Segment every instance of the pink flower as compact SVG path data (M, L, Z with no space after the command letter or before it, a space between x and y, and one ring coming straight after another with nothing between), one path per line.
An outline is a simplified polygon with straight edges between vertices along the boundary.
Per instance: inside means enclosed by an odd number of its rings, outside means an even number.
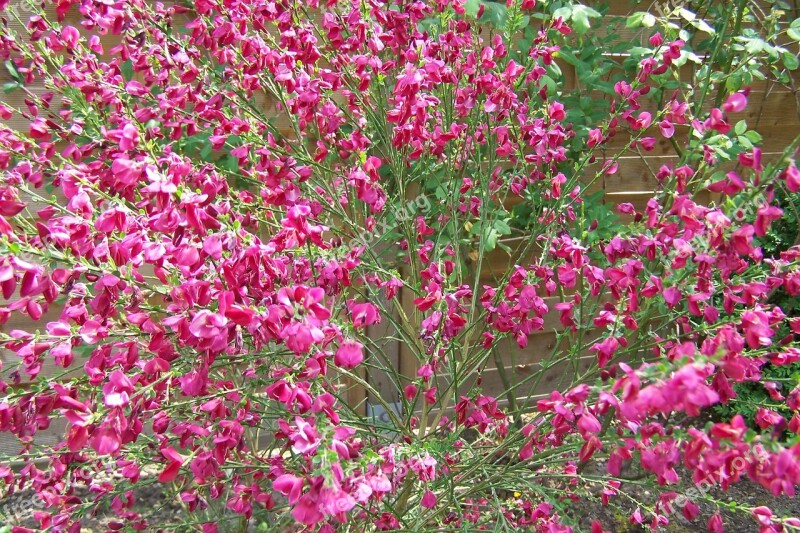
M791 164L782 175L786 183L787 188L792 192L796 192L800 191L800 172L794 164Z
M292 517L298 522L305 525L312 526L323 520L324 516L319 510L317 501L310 495L306 494L297 501L292 508L291 513Z
M425 390L423 395L426 403L430 405L435 404L436 400L437 389L436 387L432 387Z
M762 429L766 429L775 426L785 424L785 419L778 413L772 410L760 407L757 410L755 417L756 424Z
M289 505L293 505L298 501L302 493L304 483L303 479L290 474L284 474L277 477L272 484L274 489L287 497Z
M338 515L349 512L356 504L356 500L349 494L340 488L329 488L325 487L319 493L320 509L325 513L331 515Z
M281 335L285 337L287 347L296 353L307 353L313 344L321 342L324 338L324 334L318 327L302 322L293 322L288 325L282 330Z
M561 121L566 118L566 114L565 110L564 105L558 102L553 102L550 106L548 112L551 120L557 121Z
M603 135L601 130L597 128L590 130L587 145L590 148L602 143L603 139Z
M772 344L772 338L774 332L769 323L769 317L762 311L758 310L748 311L743 312L741 319L741 324L745 334L745 338L749 346L754 349L764 346L768 346Z
M724 533L724 528L722 518L719 513L714 513L709 519L707 523L707 529L709 533Z
M357 342L351 341L345 341L338 349L335 354L334 361L336 365L345 368L351 369L361 364L364 358L363 353L363 345Z
M187 396L199 396L207 385L208 377L208 370L205 368L200 368L192 371L178 379L182 393Z
M421 500L421 505L427 509L431 509L435 507L437 502L437 498L433 492L429 490L426 490Z
M377 307L370 303L359 303L351 302L348 307L352 317L354 328L362 328L376 323L380 321L380 316Z
M76 507L107 506L117 516L110 529L150 528L126 493L92 477L93 468L107 468L134 485L148 463L205 532L224 531L207 516L209 504L248 520L281 500L276 519L288 528L322 532L401 529L398 499L409 497L431 529L478 529L496 518L486 483L474 483L472 466L510 458L546 458L549 490L517 496L504 516L511 530L565 532L562 493L579 506L594 484L604 505L631 489L621 479L625 463L633 460L658 484L676 483L680 464L692 481L717 479L723 490L746 475L774 494L795 494L799 451L775 439L784 430L800 433L800 387L764 380L763 367L800 361L800 322L769 302L776 290L800 296L800 248L767 257L759 247L782 215L778 189L800 192L795 152L768 167L764 147L729 147L737 116L747 111L749 89L725 96L720 106L701 112L669 85L686 59L685 42L654 34L639 59L609 73L614 91L590 115L558 100L565 82L551 75L559 54L575 52L568 15L535 20L523 55L504 33L485 26L503 6L472 0L430 0L391 2L250 1L140 2L59 0L48 17L31 16L13 38L0 37L0 52L14 82L45 89L0 106L0 140L0 324L3 328L0 431L26 451L53 449L48 464L0 469L4 486L34 488L48 509L33 515L40 529L79 530ZM772 407L756 411L757 435L739 417L706 426L695 417L716 403L732 401L741 382L762 383ZM681 128L695 140L678 139L683 157L662 157L649 184L626 151L663 151ZM359 409L378 394L403 405L384 432ZM523 425L506 410L508 398L544 394ZM796 524L757 507L755 517L765 532ZM608 463L591 483L577 473L597 453ZM659 529L669 517L637 509L632 522ZM63 442L45 442L43 432L63 418ZM459 493L474 490L456 509L437 494ZM355 369L363 372L369 391L350 385ZM678 496L667 492L656 503L659 514ZM624 232L595 208L623 217ZM525 483L536 482L539 471L518 469ZM542 7L534 0L518 0L519 11ZM259 431L272 440L265 451L254 440ZM697 519L698 507L686 502L682 515ZM468 428L477 434L474 444L456 437ZM625 198L611 190L651 192ZM442 413L420 413L441 402ZM717 515L708 529L722 530ZM78 481L90 491L70 491Z
M729 95L726 101L724 102L722 107L725 112L736 113L743 111L747 105L747 98L745 94L741 92L737 92Z
M649 43L654 47L660 47L663 43L663 39L662 35L658 32L654 34L649 38Z
M674 307L680 302L681 298L681 294L679 289L675 287L670 287L665 289L662 295L665 301L670 308Z
M115 370L109 377L109 381L103 386L104 402L107 407L122 407L128 404L129 400L129 393L133 392L134 386L124 373L119 370Z
M416 396L418 392L418 387L414 384L410 384L404 387L404 395L407 401L412 402Z
M124 124L122 128L109 131L107 133L108 138L114 140L118 143L120 150L125 151L131 150L137 146L139 141L139 133L137 127L129 122Z
M121 443L119 432L114 428L106 424L102 425L92 433L91 442L92 447L99 455L110 455L115 453L120 449Z
M77 45L80 38L80 34L78 30L73 26L64 26L61 31L61 39L67 49L70 50L74 49Z
M673 137L675 133L675 128L673 124L668 120L664 120L659 123L659 128L661 132L662 136L668 139Z
M112 172L116 178L122 184L128 186L133 185L138 181L142 174L141 170L135 162L123 156L114 159L111 165Z
M588 412L585 412L578 420L577 425L581 434L585 439L590 434L597 434L601 429L601 425L595 416Z
M605 367L610 362L619 346L619 341L613 337L605 339L599 343L596 343L589 349L597 352L598 364L601 367Z
M173 447L166 447L161 450L161 454L166 458L168 462L166 467L161 472L158 477L159 482L164 483L168 483L176 478L183 463L184 459Z
M318 433L313 425L309 423L304 419L300 417L295 417L296 430L292 433L291 438L293 444L292 448L297 453L305 454L306 453L313 453L319 445L320 441Z
M221 337L227 339L227 320L225 317L207 310L202 310L194 316L188 330L195 336L202 339L207 339Z
M751 254L753 250L752 245L753 236L755 232L754 226L748 224L733 232L731 239L731 243L737 253L747 256Z
M88 344L94 344L108 335L108 330L95 320L89 320L81 326L80 331L81 338Z

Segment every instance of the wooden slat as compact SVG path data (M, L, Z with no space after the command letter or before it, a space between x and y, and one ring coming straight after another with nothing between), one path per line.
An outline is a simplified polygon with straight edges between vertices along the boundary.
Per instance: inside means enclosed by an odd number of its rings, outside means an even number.
M800 128L785 127L780 126L760 126L756 130L762 138L761 148L764 153L778 153L791 143L800 132ZM661 137L657 128L649 128L642 137L653 137L657 139L654 149L649 152L642 152L646 157L651 158L676 155L673 145L668 139ZM611 156L619 153L621 149L628 146L629 140L623 133L610 139L599 152ZM681 150L686 146L687 138L686 132L688 128L684 126L677 126L674 138Z
M677 157L671 157L667 156L642 158L637 156L625 156L620 159L619 170L616 174L604 176L604 189L607 195L618 195L644 193L652 195L652 192L657 190L662 186L651 172L657 172L662 165L675 166L679 161ZM766 163L776 160L781 156L783 152L763 152L762 161ZM737 160L718 165L719 169L725 171L734 170L738 164Z
M506 368L506 376L512 386L519 383L523 383L514 390L515 399L522 400L531 395L547 395L554 390L563 390L573 382L574 371L571 362L561 362L543 371L541 364L535 363ZM484 393L501 399L505 386L497 368L486 370L480 374L481 380L480 386ZM596 356L586 355L578 360L578 373L584 373L597 362ZM459 390L466 392L474 386L474 382L468 382Z

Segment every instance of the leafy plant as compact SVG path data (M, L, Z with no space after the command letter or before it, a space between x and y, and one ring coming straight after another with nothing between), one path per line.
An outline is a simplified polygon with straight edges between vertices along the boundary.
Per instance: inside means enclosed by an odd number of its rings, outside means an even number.
M688 4L657 18L638 13L617 23L641 32L635 46L596 31L606 10L571 2L395 1L206 0L173 4L126 0L115 2L55 2L56 16L39 10L19 34L0 32L0 58L18 74L25 107L0 104L0 117L27 119L25 132L0 127L0 291L0 324L19 317L31 324L0 333L0 343L19 359L1 370L0 431L19 440L20 454L4 456L0 476L8 494L29 487L44 508L33 517L37 528L75 532L104 505L118 517L113 530L244 531L253 526L276 531L456 530L568 531L582 527L574 505L594 500L620 509L637 502L627 521L658 528L677 510L694 519L700 497L716 510L707 528L721 530L720 508L751 514L763 531L781 531L800 522L762 506L717 501L708 494L677 498L678 464L694 479L723 479L723 488L746 476L778 495L792 495L800 478L797 387L756 417L763 431L748 431L740 414L708 425L698 415L730 398L734 385L755 380L767 365L781 366L785 380L800 357L795 321L773 300L779 288L791 299L800 295L800 247L765 260L766 232L784 215L772 192L800 190L796 136L770 161L762 160L757 127L737 118L751 103L747 84L763 78L791 83L796 31L777 2L769 14L742 2ZM136 489L156 483L186 511L172 524L158 524L136 506ZM644 167L657 184L645 200L619 202L597 190ZM661 138L675 150L673 161L653 170L645 156ZM656 504L640 503L630 492L634 483L659 494ZM40 438L58 420L66 425L56 444ZM577 86L566 86L563 64L575 69ZM99 33L116 35L119 45L104 49ZM537 333L549 335L547 346L531 344ZM642 476L630 477L628 462L638 463ZM80 28L65 21L68 13L81 19ZM114 472L113 482L92 470Z
M781 365L766 364L762 367L760 380L735 384L736 397L730 403L717 406L714 410L717 416L725 420L736 414L742 415L750 427L759 429L759 410L767 409L778 413L788 419L792 419L793 411L783 400L774 399L790 393L800 384L800 363ZM800 207L800 194L787 192L784 188L778 188L775 192L775 202L783 209L783 216L772 225L769 232L759 239L762 251L766 257L777 258L784 252L797 245L800 234L800 217L797 212ZM770 302L778 307L791 318L800 318L800 298L788 294L784 288L778 287L770 298ZM784 339L792 336L792 330L787 324L777 330L775 338Z

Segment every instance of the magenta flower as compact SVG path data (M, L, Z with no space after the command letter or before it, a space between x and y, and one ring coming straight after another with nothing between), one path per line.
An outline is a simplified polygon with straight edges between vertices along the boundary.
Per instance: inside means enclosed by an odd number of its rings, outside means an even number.
M355 328L362 328L376 323L380 321L380 317L378 309L376 306L370 303L359 303L351 302L349 305L349 310L352 316L353 324Z
M292 508L291 513L292 517L299 523L310 526L315 525L321 521L325 517L318 509L318 503L310 494L306 494L297 501Z
M273 488L282 494L287 497L289 503L294 504L299 500L302 493L304 482L302 479L290 474L284 474L277 477L272 484Z
M121 438L118 430L106 423L96 429L92 432L91 443L93 449L100 455L111 455L117 452L121 446Z
M437 502L437 498L433 492L428 490L423 495L420 504L427 509L431 509L435 507Z
M722 107L725 112L734 113L738 113L742 111L746 108L747 104L747 95L742 92L737 92L729 95L727 99L723 104Z
M291 436L292 446L293 450L297 453L305 454L314 452L320 443L319 436L314 426L301 417L295 417L296 428Z
M351 341L345 342L338 348L334 357L334 361L336 365L345 368L351 369L361 364L364 358L363 353L363 347L360 343Z
M129 401L129 393L133 392L134 387L131 381L120 370L115 370L109 377L109 381L103 386L104 402L107 407L123 407L127 405Z
M174 480L177 476L181 467L184 462L184 458L173 448L167 447L161 450L161 454L166 458L168 462L166 466L159 475L158 480L162 483L167 483Z

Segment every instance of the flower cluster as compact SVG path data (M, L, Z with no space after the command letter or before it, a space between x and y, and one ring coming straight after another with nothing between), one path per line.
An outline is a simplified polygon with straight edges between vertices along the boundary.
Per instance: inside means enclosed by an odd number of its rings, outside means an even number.
M656 33L628 81L617 81L603 120L580 132L552 85L555 60L573 29L534 1L508 2L508 30L485 25L486 4L474 13L464 0L199 0L189 6L134 0L57 0L54 15L33 15L23 35L0 34L0 58L23 80L24 108L0 104L0 116L27 120L26 132L0 126L0 286L4 296L0 324L24 316L36 325L0 334L2 343L20 362L3 369L0 430L18 441L22 469L1 468L6 492L32 487L45 505L34 513L37 528L78 532L82 515L108 503L122 526L144 531L157 526L134 503L142 479L155 480L191 514L197 531L227 531L242 520L262 520L284 529L334 531L342 523L363 530L513 527L567 532L577 523L562 502L594 497L612 503L625 491L625 467L635 461L658 488L678 483L680 463L698 480L725 471L724 487L746 475L776 494L793 495L800 478L800 444L781 445L781 432L800 432L800 414L789 421L772 411L760 413L761 435L746 433L739 418L704 429L693 421L708 407L733 398L733 383L759 380L761 365L798 362L798 323L768 301L777 288L800 295L800 249L765 260L757 242L783 212L771 202L775 187L800 188L794 141L779 162L767 163L756 146L733 155L739 170L720 174L722 155L711 147L732 135L733 117L748 105L747 90L727 95L708 111L693 111L686 93L663 89L681 62L685 41ZM681 132L703 141L683 147L681 161L656 170L660 189L643 205L616 206L629 223L614 237L591 241L584 206L587 188L624 171L624 153L652 149L659 137L675 142ZM506 376L503 358L523 353L537 332L555 332L554 352L531 377ZM759 199L754 218L737 217L720 202L700 201L702 191ZM391 395L402 403L401 411L386 408L392 431L380 431L363 413L363 400L386 403ZM412 201L420 210L396 219L386 247L359 241ZM515 23L534 14L537 27L526 54L513 54ZM764 531L778 531L792 523L761 507L750 510ZM531 400L544 374L556 370L568 379L540 401ZM637 509L630 519L657 527L669 522L665 504L647 511ZM86 476L86 466L114 461L119 482ZM51 446L36 438L60 420L67 421L62 439ZM400 371L381 336L394 342L413 369ZM797 412L798 390L771 389ZM511 216L519 203L532 212L526 226ZM628 142L615 156L604 150L615 136ZM592 461L605 465L601 477L582 474ZM483 383L493 371L501 376L499 391ZM390 390L378 390L372 375L380 375ZM793 333L776 338L783 324Z

